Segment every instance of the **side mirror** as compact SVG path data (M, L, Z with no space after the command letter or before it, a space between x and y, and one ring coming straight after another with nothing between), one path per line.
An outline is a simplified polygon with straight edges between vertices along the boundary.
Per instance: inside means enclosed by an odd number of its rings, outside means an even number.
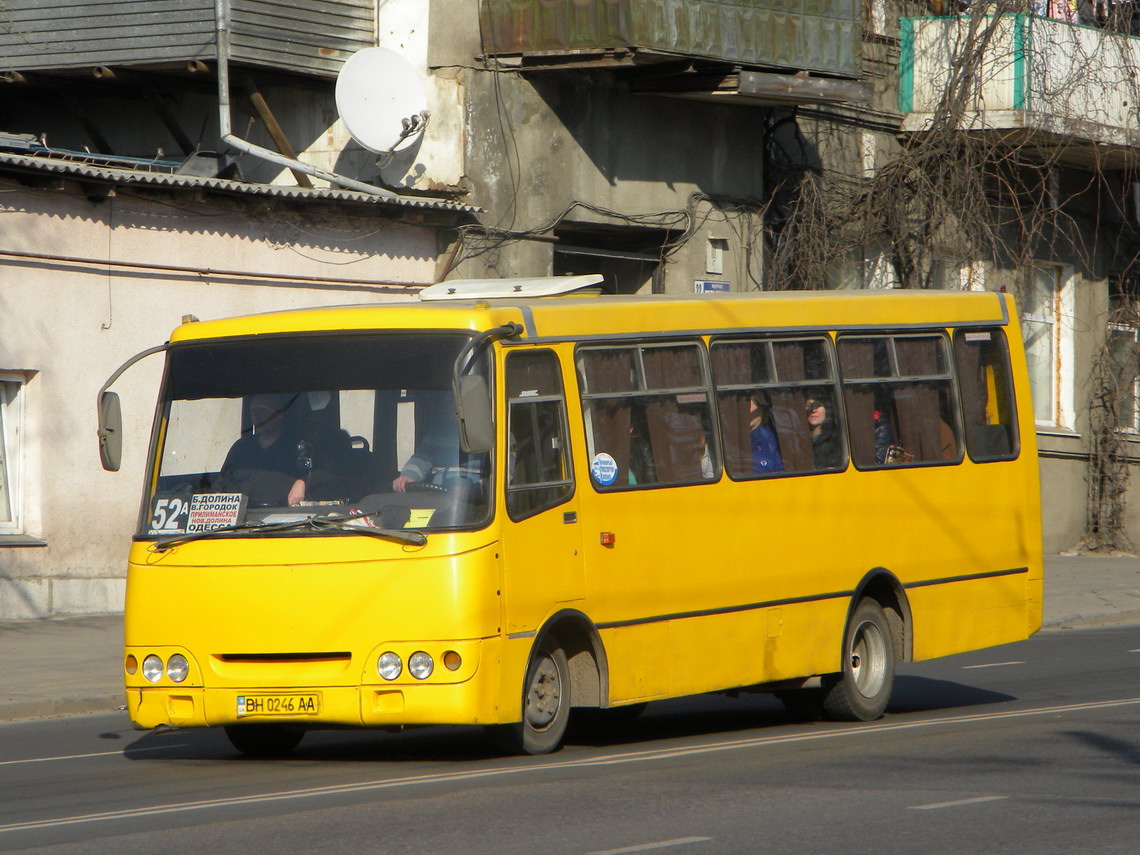
M461 447L465 453L481 453L490 451L494 444L494 430L489 389L486 377L477 374L458 376L456 403Z
M104 469L110 471L118 471L121 465L122 445L122 420L119 396L113 392L103 392L99 397L98 430L100 459Z

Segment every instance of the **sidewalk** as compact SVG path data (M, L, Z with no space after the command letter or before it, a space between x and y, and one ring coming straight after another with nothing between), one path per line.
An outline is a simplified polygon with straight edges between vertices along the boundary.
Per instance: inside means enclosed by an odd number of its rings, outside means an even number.
M0 623L0 721L114 711L124 703L120 660L122 653L122 620L120 615ZM1140 557L1046 556L1044 620L1046 629L1058 629L1140 623Z

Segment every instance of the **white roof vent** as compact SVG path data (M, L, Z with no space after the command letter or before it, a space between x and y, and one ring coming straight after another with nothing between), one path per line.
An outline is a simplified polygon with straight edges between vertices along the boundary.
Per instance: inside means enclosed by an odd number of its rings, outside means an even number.
M438 283L424 289L419 296L422 301L491 299L520 299L590 293L589 289L596 293L600 290L604 278L599 273L568 276L523 278L452 280Z

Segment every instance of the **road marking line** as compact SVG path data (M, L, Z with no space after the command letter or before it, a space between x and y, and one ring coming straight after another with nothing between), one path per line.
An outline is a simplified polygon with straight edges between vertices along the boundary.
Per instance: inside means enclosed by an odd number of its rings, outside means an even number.
M590 852L586 855L617 855L654 850L677 846L709 841L713 839L709 837L687 837L614 849Z
M1007 661L1009 662L990 663L966 666L962 666L962 670L980 669L998 667L1026 664L1025 661Z
M112 756L121 757L128 753L133 753L157 751L180 747L187 747L189 744L172 744L159 746L135 748L113 751L70 755L56 756L0 761L0 766L27 764L68 760L96 758Z
M154 816L233 806L379 791L404 787L502 777L535 772L586 769L673 759L752 748L840 739L866 740L871 735L943 726L1116 708L1140 705L1140 697L1124 699L965 715L915 721L850 726L834 730L778 736L753 737L703 745L641 750L600 757L590 757L572 760L528 763L524 760L518 765L453 772L432 773L380 780L159 805L13 823L0 826L0 833L96 822Z
M908 809L917 810L933 810L951 807L989 802L1008 799L1008 796L990 796L988 797L978 797L945 802L914 806Z

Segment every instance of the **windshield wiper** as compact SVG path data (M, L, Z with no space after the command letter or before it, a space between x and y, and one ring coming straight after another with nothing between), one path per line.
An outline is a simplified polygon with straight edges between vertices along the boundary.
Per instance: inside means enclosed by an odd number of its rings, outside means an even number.
M262 533L307 530L318 531L339 531L392 539L419 546L426 543L428 537L423 532L386 529L369 525L353 525L349 521L368 518L380 512L374 511L339 517L332 517L314 514L305 518L273 522L241 523L219 527L207 531L191 532L158 539L150 547L151 551L161 552L176 546L218 534L240 532Z

